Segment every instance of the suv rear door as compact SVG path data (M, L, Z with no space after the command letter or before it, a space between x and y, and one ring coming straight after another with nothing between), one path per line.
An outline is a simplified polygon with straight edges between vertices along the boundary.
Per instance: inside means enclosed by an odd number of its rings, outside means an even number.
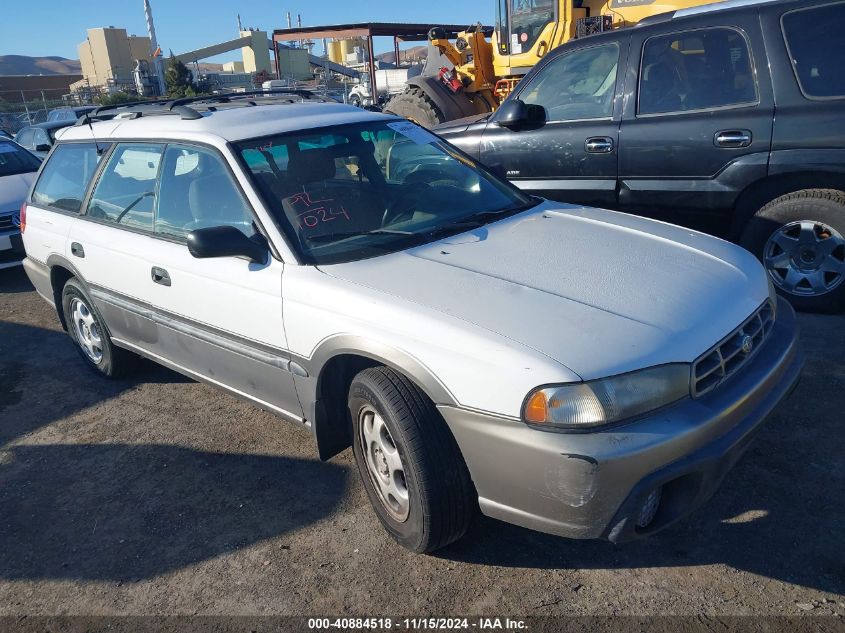
M682 222L710 229L715 215L729 213L739 193L750 183L766 176L774 107L766 57L757 13L753 7L739 11L703 11L700 18L679 23L672 19L649 28L633 29L626 85L619 157L619 204L621 209L680 223L676 209L682 207L690 213ZM698 9L685 10L694 14Z
M117 344L150 356L181 371L232 390L294 419L301 420L301 409L294 388L282 319L282 263L271 257L262 265L240 257L194 259L186 245L187 234L195 228L230 225L252 235L254 215L222 157L214 149L177 144L126 142L115 145L87 202L87 213L71 228L70 249Z
M544 123L510 129L499 124L498 110L491 118L482 136L479 159L525 191L560 201L612 207L616 201L617 151L621 101L619 97L624 77L624 67L630 35L586 41L582 46L561 48L520 83L514 96L527 104L542 106L547 114Z

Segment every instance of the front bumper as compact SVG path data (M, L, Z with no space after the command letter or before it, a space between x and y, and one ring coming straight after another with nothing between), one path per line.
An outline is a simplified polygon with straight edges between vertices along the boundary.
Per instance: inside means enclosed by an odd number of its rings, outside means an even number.
M728 471L744 452L768 415L796 386L805 360L798 344L796 317L790 305L779 298L776 323L764 346L739 373L704 398L688 399L635 422L601 431L574 433L539 431L518 421L447 406L439 407L461 450L478 491L481 510L488 516L540 531L575 538L605 538L615 542L635 538L660 530L703 504L717 488ZM662 497L655 519L644 529L636 527L636 517L649 492L662 485Z
M25 256L25 252L21 235L19 231L0 233L0 269L7 268L20 265Z

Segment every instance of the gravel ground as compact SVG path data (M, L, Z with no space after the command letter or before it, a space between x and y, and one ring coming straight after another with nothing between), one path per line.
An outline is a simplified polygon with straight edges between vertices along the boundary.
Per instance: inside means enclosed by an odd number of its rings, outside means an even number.
M132 380L108 381L85 369L49 306L34 293L21 269L0 271L0 549L0 615L224 614L245 615L513 614L518 615L845 615L845 520L843 456L845 452L845 316L801 315L802 337L808 360L801 385L779 409L711 502L686 520L648 540L617 546L602 542L578 542L544 535L480 517L464 540L432 556L410 555L386 537L369 506L349 450L325 464L317 461L310 435L255 407L149 363Z

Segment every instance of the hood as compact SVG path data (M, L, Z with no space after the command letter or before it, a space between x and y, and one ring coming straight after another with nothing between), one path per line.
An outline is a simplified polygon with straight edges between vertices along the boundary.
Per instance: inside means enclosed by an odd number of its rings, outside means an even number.
M486 112L448 121L434 126L431 131L439 135L446 135L458 133L466 131L473 124L484 121L492 115L488 112Z
M14 210L19 210L22 204L27 197L32 183L37 173L33 172L31 173L18 174L0 177L0 213L3 213Z
M769 296L764 269L750 253L728 242L669 224L605 210L546 203L537 208L476 230L398 253L361 261L321 267L326 273L441 312L520 343L551 358L588 380L671 362L691 362L733 330Z

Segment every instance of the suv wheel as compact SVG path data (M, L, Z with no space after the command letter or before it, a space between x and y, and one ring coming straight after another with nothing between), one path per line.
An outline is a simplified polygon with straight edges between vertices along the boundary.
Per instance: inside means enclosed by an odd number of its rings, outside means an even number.
M133 369L137 363L138 357L132 353L114 346L104 322L83 287L74 277L66 282L62 294L62 307L69 334L81 356L89 367L108 377L118 377L124 375Z
M760 209L750 221L742 235L741 244L754 253L764 264L778 291L799 309L818 312L835 312L845 308L845 192L826 189L814 189L795 192L777 198Z
M477 498L468 471L455 441L445 423L430 400L407 378L385 367L374 367L362 371L354 378L350 387L348 402L354 433L353 450L366 491L380 521L395 540L408 549L417 552L430 552L461 538L468 528L477 506Z

